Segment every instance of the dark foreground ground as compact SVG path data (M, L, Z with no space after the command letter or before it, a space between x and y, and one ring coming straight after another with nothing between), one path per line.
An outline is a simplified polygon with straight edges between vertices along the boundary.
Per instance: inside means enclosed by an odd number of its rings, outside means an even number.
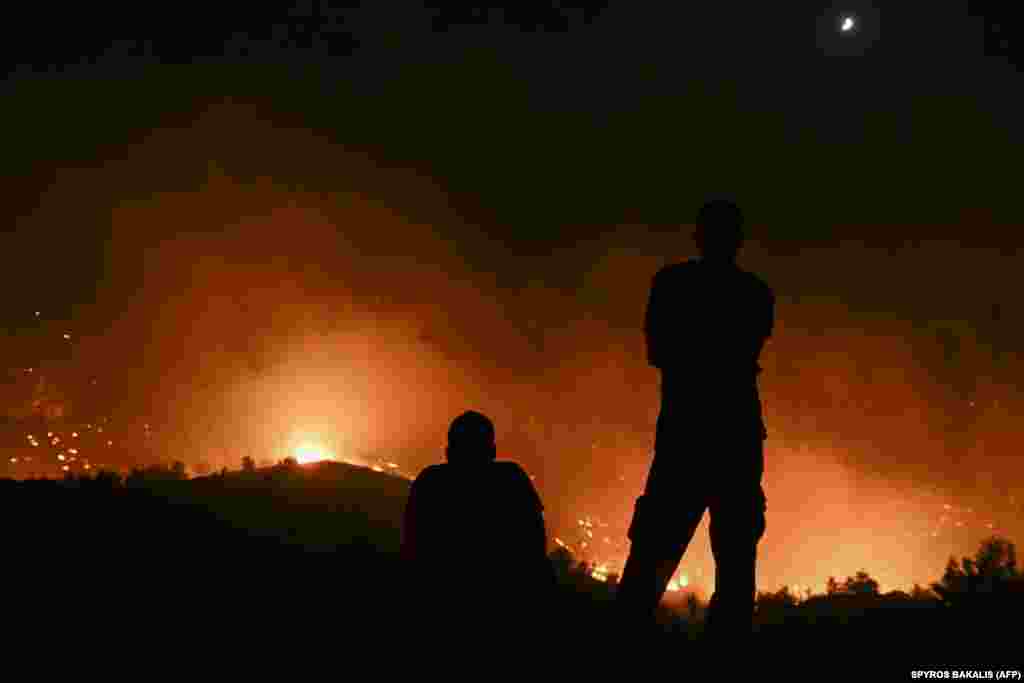
M296 648L322 654L362 639L400 651L416 643L482 641L527 659L545 652L564 662L593 663L644 656L681 662L712 662L719 670L780 667L798 677L817 671L810 663L825 659L833 672L874 671L872 678L909 680L911 668L944 665L1004 666L1024 659L1020 630L1024 607L1019 581L989 587L953 601L909 596L846 595L820 596L798 605L760 602L757 627L748 642L715 643L704 636L702 619L688 620L686 610L663 610L649 632L624 628L612 610L614 587L594 580L565 557L553 557L560 587L543 606L515 617L515 594L497 585L473 598L470 611L416 609L433 587L398 561L399 525L409 482L361 468L332 464L313 468L275 468L186 480L162 479L0 482L0 505L5 539L0 578L6 588L3 613L12 633L29 641L88 642L105 649L169 648L180 653L259 652L261 657L285 657Z

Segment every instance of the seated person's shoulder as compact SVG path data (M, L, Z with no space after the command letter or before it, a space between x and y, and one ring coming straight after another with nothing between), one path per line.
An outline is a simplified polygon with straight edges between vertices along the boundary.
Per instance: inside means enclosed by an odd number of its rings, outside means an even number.
M686 261L679 262L668 264L659 269L655 275L656 280L670 280L682 275L693 272L697 261L691 259Z
M493 462L493 470L502 476L510 478L528 479L528 476L523 468L517 462L504 460L497 460Z
M689 287L693 277L698 275L693 261L685 261L667 265L658 270L654 276L652 285L658 289L670 293L670 296L679 290L684 290Z
M751 286L767 290L770 289L764 279L757 274L751 271L741 268L736 269Z
M443 480L447 478L447 470L448 466L445 464L433 464L423 469L415 479L413 485L418 487L429 486L435 482Z
M761 297L770 299L774 296L773 291L766 281L758 275L749 271L741 270L742 275L747 286Z
M526 472L518 463L511 461L495 461L492 466L498 482L501 486L506 486L520 495L527 496L535 505L541 506L540 502L529 476Z

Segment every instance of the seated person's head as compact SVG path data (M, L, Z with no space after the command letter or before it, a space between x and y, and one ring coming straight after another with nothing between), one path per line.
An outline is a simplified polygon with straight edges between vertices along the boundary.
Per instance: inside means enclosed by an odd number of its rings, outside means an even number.
M459 416L452 422L448 432L448 443L445 456L450 464L477 464L493 462L496 458L495 431L494 426L490 419L477 411L468 411Z

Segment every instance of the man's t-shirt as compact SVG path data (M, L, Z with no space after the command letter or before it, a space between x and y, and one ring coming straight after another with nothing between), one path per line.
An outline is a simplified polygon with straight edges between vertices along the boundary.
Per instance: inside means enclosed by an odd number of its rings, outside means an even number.
M679 429L691 433L760 434L762 439L766 436L757 386L757 376L761 370L758 361L765 339L771 335L774 327L774 296L771 289L757 276L733 265L691 260L663 268L654 277L645 316L644 325L649 363L662 370L662 418L659 422L659 433Z

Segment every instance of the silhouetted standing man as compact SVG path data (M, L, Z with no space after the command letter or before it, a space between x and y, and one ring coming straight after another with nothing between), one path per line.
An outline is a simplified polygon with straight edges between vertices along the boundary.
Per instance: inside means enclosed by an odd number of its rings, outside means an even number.
M710 537L716 566L715 591L709 607L708 632L749 633L755 598L756 547L765 529L765 499L761 483L764 466L763 441L766 436L757 384L759 354L774 325L774 294L760 278L737 267L736 258L743 241L743 216L736 205L722 200L707 203L699 210L694 238L702 258L664 267L655 275L644 320L648 362L661 371L661 408L656 427L655 454L643 494L637 501L629 534L631 549L618 590L618 601L628 617L642 621L651 618L706 509L710 511Z

